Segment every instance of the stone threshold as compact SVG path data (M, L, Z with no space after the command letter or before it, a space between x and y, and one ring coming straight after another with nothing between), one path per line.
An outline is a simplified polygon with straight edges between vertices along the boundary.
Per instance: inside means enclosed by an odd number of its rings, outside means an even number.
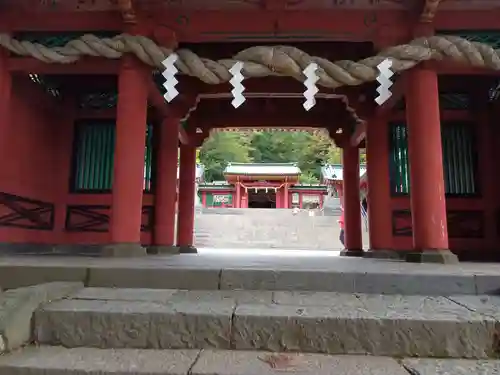
M315 354L293 353L274 353L218 350L151 350L129 349L111 349L43 347L28 347L13 353L0 357L0 373L22 375L77 375L86 374L117 375L257 375L295 374L306 375L447 375L496 375L500 370L500 361L496 360L479 361L475 360L454 359L400 358L359 356L353 355L336 356Z
M285 290L414 295L498 294L500 287L500 272L497 265L462 264L458 265L435 265L411 264L368 259L349 259L337 257L309 259L305 258L298 259L270 258L257 259L249 256L231 258L214 256L186 254L186 255L153 256L135 259L99 259L84 257L0 257L0 288L9 289L54 281L83 282L86 286L101 287L212 290Z

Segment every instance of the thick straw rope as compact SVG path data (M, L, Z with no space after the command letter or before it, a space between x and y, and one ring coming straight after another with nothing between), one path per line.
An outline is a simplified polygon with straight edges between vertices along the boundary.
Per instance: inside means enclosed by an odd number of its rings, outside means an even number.
M179 56L176 65L181 73L198 78L207 84L218 84L228 82L232 77L228 70L238 61L244 62L243 73L245 77L263 77L273 75L293 77L301 82L304 78L302 72L312 61L320 66L318 72L319 78L318 85L334 89L345 85L354 86L375 80L378 74L377 65L388 57L392 59L394 72L401 72L411 68L421 62L431 60L447 60L475 67L500 70L500 51L484 43L474 42L455 36L432 36L413 40L409 43L388 48L377 55L358 61L341 60L333 62L317 56L311 56L297 48L289 46L256 46L243 50L231 58L216 61L200 57L190 50L182 49L175 51ZM0 45L19 56L29 56L47 63L71 63L83 56L97 56L113 59L119 59L126 53L132 53L145 63L156 68L162 68L161 62L174 51L157 45L154 41L143 36L123 34L110 38L100 38L94 35L86 35L68 42L65 46L50 48L37 43L16 40L5 34L0 34Z

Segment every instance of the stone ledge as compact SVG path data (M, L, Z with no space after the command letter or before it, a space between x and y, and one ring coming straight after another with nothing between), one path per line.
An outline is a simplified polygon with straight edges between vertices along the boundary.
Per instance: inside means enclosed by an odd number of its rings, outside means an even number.
M165 349L223 349L283 351L336 354L361 354L402 357L407 356L486 358L496 355L495 338L497 320L480 312L475 312L445 297L367 295L359 294L274 292L270 304L269 295L259 291L217 291L166 291L154 293L149 292L150 300L130 301L126 299L139 291L116 293L104 290L81 291L76 298L97 298L59 301L43 307L35 313L35 336L41 344L77 347Z
M45 303L63 298L83 287L83 283L75 283L56 282L9 290L0 294L0 353L16 349L31 339L31 322L33 314L38 307Z
M425 358L396 360L392 358L348 355L334 356L330 355L295 353L267 353L263 352L196 350L152 350L130 349L100 349L84 348L68 349L61 347L42 347L35 348L31 347L0 357L0 373L22 375L54 375L59 374L78 375L85 373L98 373L102 375L115 375L119 373L125 375L251 375L299 374L304 375L407 375L411 372L420 375L497 375L500 370L500 361L496 360L431 359Z

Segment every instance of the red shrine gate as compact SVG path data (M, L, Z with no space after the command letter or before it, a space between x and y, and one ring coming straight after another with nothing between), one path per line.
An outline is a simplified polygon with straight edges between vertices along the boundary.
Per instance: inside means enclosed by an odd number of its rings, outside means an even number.
M344 153L346 255L361 255L361 226L359 200L359 147L367 147L371 256L409 255L412 260L454 261L452 251L465 259L497 258L496 245L500 236L499 173L495 173L494 152L500 145L500 137L495 122L500 112L497 88L500 65L500 8L492 0L449 0L440 5L438 0L359 0L326 2L313 0L211 1L185 0L173 3L165 1L61 1L9 0L0 2L0 128L0 242L9 250L93 247L110 255L144 255L141 245L192 252L196 150L212 128L237 127L284 127L293 126L325 128ZM180 96L168 106L162 96L161 61L179 44ZM375 105L377 65L386 57L392 58L394 71L401 73L393 88L393 97L380 108ZM302 107L302 70L313 60L321 66L317 105L308 113ZM229 68L237 61L243 61L247 102L236 111L230 104ZM177 149L180 147L179 193L176 197ZM178 203L177 241L174 236L176 199Z

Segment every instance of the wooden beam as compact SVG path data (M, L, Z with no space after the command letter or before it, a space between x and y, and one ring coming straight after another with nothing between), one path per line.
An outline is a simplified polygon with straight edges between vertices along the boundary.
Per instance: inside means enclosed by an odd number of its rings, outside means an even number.
M153 80L151 79L150 83L148 99L156 110L157 110L160 116L163 117L173 116L181 120L188 114L188 109L184 110L186 106L181 106L181 104L186 102L185 98L183 103L182 98L176 98L179 104L173 105L168 105L163 96L158 89L155 84ZM189 136L184 128L183 128L181 123L179 123L179 139L182 144L189 144L190 142Z
M120 60L116 60L101 58L96 58L92 57L84 58L73 63L66 64L48 63L29 57L10 57L8 61L9 70L13 72L20 72L38 74L65 75L112 75L118 73L120 65Z
M157 24L171 29L176 33L179 42L236 41L266 41L282 39L315 40L370 41L377 31L377 25L390 25L391 33L401 33L407 29L408 13L404 10L377 10L377 22L373 23L367 19L367 10L355 9L345 9L340 12L336 9L292 10L276 13L264 9L246 10L189 10L177 9L159 10L159 11L149 15L152 19L142 21L138 19L138 23ZM123 30L123 21L119 12L37 12L19 13L13 11L0 15L1 30L7 32L30 31L84 31ZM257 20L260 22L249 22L249 20Z
M123 26L123 21L119 12L108 11L104 12L74 12L70 11L56 12L20 12L8 10L0 13L0 32L42 32L83 32L116 31L119 33Z
M499 26L500 12L500 8L485 10L448 10L442 9L435 15L433 23L435 29L438 35L440 31L453 30L459 30L463 31L470 30L497 30Z
M253 128L257 127L284 128L297 128L297 126L303 127L320 128L326 127L327 116L312 116L304 111L300 113L286 114L277 113L261 115L263 114L252 114L228 113L220 114L216 116L207 117L201 113L196 112L192 115L202 124L204 128Z

